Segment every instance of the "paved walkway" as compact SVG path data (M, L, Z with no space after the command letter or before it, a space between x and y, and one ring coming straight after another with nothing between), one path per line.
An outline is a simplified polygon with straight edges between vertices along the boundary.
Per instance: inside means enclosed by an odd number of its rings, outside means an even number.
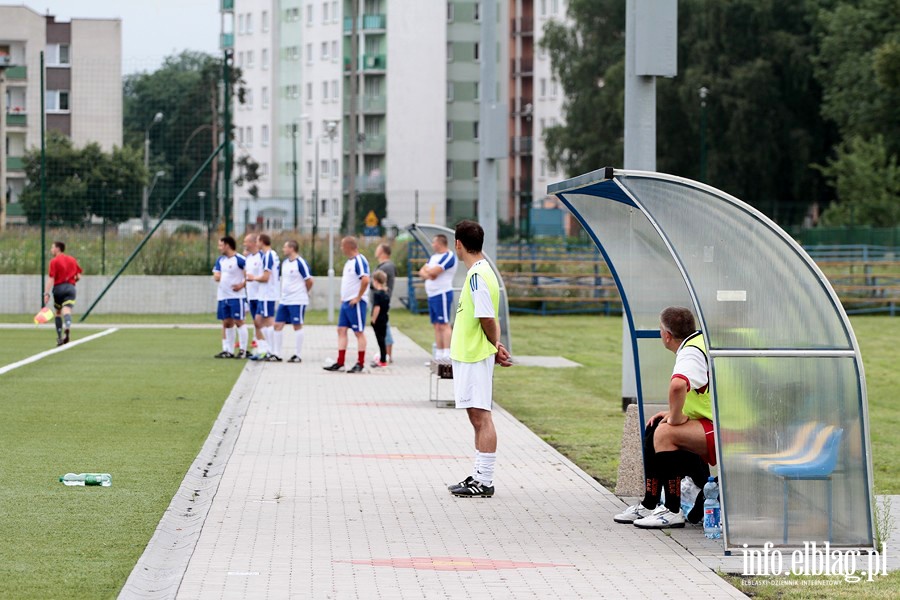
M303 364L248 364L220 420L203 452L225 455L207 459L202 453L193 469L215 470L215 460L224 460L220 480L188 495L210 501L205 522L196 511L177 509L177 497L122 596L197 598L555 598L733 598L745 597L665 534L614 524L610 518L625 505L502 409L494 411L499 443L494 499L455 499L445 486L468 475L472 464L473 434L463 411L436 408L428 400L427 354L396 330L395 365L364 375L326 373L320 366L333 355L336 336L332 327L306 328ZM179 538L165 519L182 517L192 523L197 534ZM153 588L135 579L156 569L151 578L175 574L175 585ZM170 552L184 552L186 568L164 564ZM226 449L230 435L235 443L229 457ZM442 396L452 391L445 381ZM294 348L290 336L284 348Z

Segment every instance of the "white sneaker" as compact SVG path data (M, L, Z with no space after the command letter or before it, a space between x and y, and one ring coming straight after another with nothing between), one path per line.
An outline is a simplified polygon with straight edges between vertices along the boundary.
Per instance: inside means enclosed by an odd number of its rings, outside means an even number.
M677 513L673 513L662 504L648 516L634 521L634 526L646 529L681 528L685 527L685 518L680 508Z
M617 523L628 524L632 524L637 520L649 516L652 512L640 503L637 504L629 507L623 512L614 516L614 521Z

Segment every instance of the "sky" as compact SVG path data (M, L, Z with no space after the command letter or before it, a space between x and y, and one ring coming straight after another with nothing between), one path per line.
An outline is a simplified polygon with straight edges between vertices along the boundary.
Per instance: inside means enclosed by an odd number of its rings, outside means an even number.
M188 49L215 53L219 53L218 42L220 23L218 8L220 0L23 0L19 2L0 0L0 4L23 4L41 14L49 13L55 16L57 21L67 21L73 18L118 18L122 19L123 75L139 71L151 71L159 67L166 56Z

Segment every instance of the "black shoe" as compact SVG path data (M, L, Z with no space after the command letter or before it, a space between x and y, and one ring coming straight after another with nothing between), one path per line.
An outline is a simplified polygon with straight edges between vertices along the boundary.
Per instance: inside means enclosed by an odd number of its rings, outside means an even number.
M264 360L268 362L283 362L283 360L278 356L273 354L269 354Z
M467 487L476 481L474 479L472 476L469 476L462 481L448 486L448 490L452 492L454 489Z
M233 358L238 359L243 359L247 357L247 353L243 350L238 350L233 356Z
M328 367L323 367L324 370L329 371L335 372L344 371L345 369L344 365L336 362L337 363L335 363Z
M224 350L218 354L214 355L214 358L234 358L234 356L231 352L225 351Z
M361 363L356 363L351 369L347 371L348 373L353 374L359 373L363 372L364 368L364 367Z
M297 355L293 355L287 362L292 363L301 363L302 359L298 356Z
M65 331L65 335L63 339L63 344L68 344L70 341L70 336L69 331L67 328Z
M464 487L460 487L450 490L454 496L472 498L478 497L489 498L494 494L494 486L486 486L474 480L471 483Z
M63 344L65 343L64 340L62 338L58 338L57 341L56 345L59 346L65 345Z

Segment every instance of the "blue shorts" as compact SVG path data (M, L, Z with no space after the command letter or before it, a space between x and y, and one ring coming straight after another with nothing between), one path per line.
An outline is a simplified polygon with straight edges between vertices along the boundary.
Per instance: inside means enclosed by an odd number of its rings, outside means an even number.
M394 344L394 341L392 335L390 323L389 322L386 326L385 343L386 347Z
M351 306L348 301L342 302L339 316L338 327L347 327L356 332L362 332L364 329L367 310L367 302L361 299L355 306Z
M217 312L217 318L220 320L232 319L237 320L243 320L245 313L245 301L242 299L226 299L218 301Z
M273 317L275 314L275 301L259 300L249 300L250 308L250 312L253 317L259 316L265 318Z
M277 310L275 321L279 323L290 323L294 325L303 325L307 305L288 305L280 304Z
M432 324L449 324L453 301L453 290L444 293L429 297L428 300L430 319Z

